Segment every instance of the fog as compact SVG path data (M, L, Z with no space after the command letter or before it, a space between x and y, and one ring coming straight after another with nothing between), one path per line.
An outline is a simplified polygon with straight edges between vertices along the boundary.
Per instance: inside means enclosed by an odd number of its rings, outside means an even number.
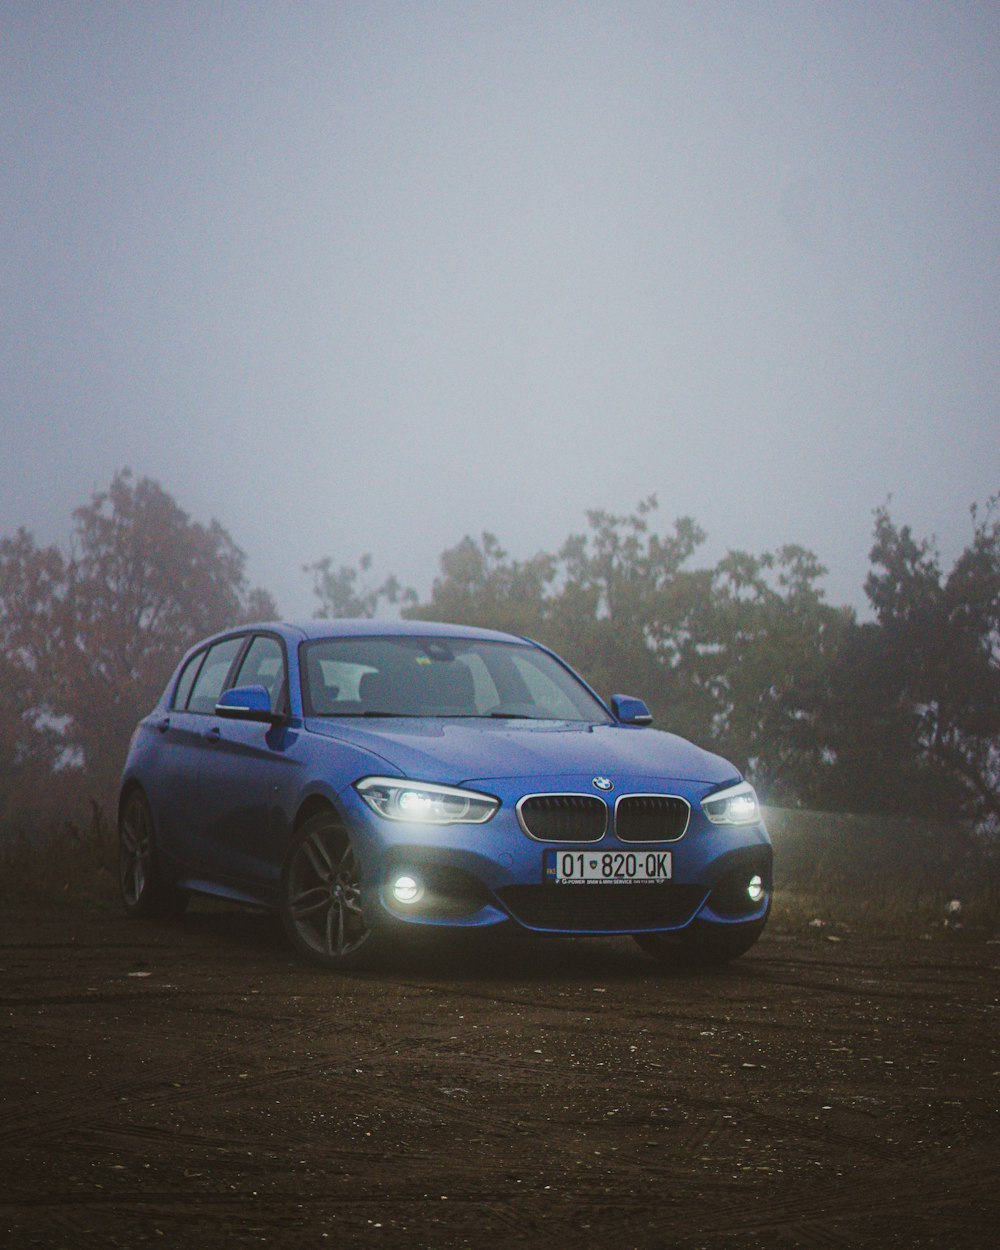
M689 513L709 532L706 563L733 546L758 551L791 541L813 548L829 567L828 598L861 605L874 508L891 496L892 514L955 555L971 535L967 505L1000 489L997 412L1000 12L995 4L387 3L7 3L0 16L2 331L0 335L0 535L26 524L40 541L65 541L72 511L124 465L157 479L196 520L217 516L249 555L249 572L292 617L313 611L307 561L355 562L364 551L426 595L442 549L488 529L518 558L558 547L594 507L622 513L655 491L663 527Z

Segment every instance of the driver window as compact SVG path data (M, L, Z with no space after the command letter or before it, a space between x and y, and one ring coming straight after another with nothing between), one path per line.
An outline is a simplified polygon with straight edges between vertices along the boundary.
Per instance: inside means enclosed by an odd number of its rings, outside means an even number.
M283 648L275 637L260 635L255 637L241 665L234 684L238 687L257 685L262 686L268 691L272 711L278 713L286 711L286 694L285 665Z
M209 649L199 672L186 707L191 712L210 713L214 712L215 705L225 686L225 681L232 664L244 643L245 636L226 639L216 644Z

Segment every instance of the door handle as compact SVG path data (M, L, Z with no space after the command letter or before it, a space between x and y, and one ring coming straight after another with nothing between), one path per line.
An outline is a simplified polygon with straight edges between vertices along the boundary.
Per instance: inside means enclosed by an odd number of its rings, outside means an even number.
M206 731L205 736L209 741L218 741L221 737L221 729L217 726L212 726Z

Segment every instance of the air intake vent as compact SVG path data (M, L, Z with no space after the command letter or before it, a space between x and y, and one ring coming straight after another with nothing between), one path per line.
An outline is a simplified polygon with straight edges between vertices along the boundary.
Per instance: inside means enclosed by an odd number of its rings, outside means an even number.
M560 932L609 932L628 933L681 927L689 921L704 901L706 892L703 886L670 884L594 885L547 885L506 886L498 891L498 897L515 920L528 928Z
M594 796L575 794L549 794L527 796L521 799L516 809L520 825L528 835L540 841L566 843L586 843L599 841L607 831L608 809L604 801Z
M676 841L685 834L690 818L690 806L685 799L675 796L651 795L630 795L619 798L615 812L615 832L620 841L630 843L646 843Z

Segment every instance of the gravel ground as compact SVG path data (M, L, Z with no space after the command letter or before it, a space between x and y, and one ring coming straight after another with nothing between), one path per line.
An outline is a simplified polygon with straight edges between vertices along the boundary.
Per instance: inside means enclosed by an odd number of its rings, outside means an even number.
M1000 1218L1000 1058L997 1054L1000 944L975 933L936 932L923 940L827 931L769 932L751 953L722 973L684 973L661 968L627 939L501 942L413 952L386 969L343 978L296 963L270 917L205 906L170 927L72 908L7 915L0 930L3 1042L0 1160L0 1239L6 1248L277 1246L574 1247L993 1247Z

